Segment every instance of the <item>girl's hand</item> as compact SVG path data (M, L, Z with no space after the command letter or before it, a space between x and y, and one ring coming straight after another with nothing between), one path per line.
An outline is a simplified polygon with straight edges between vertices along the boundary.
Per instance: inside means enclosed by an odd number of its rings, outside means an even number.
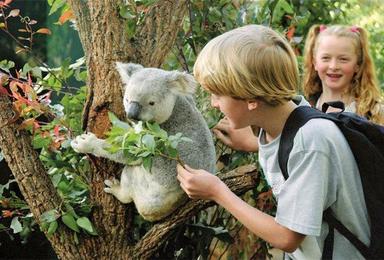
M177 171L178 173L177 178L180 182L180 185L190 198L194 199L198 199L215 200L219 192L221 187L226 187L224 183L216 176L204 170L197 170L189 167L186 164L184 169L179 163L177 166Z
M254 133L251 127L247 127L240 129L233 129L226 118L220 120L218 124L212 130L216 137L226 145L235 150L241 151L252 152L258 152L258 137Z

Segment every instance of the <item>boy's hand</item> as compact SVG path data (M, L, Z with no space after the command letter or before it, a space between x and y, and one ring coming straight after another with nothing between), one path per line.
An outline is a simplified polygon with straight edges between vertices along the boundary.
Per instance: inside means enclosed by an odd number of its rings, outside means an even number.
M184 169L179 163L177 166L177 171L178 173L177 178L180 182L180 185L190 198L194 199L198 199L215 200L215 198L218 194L221 185L225 185L218 177L204 170L197 170L189 167L186 164Z
M258 152L258 139L253 132L251 126L240 129L233 129L226 118L225 119L220 120L218 124L213 128L213 132L219 140L220 140L226 145L235 150L241 151L252 152Z

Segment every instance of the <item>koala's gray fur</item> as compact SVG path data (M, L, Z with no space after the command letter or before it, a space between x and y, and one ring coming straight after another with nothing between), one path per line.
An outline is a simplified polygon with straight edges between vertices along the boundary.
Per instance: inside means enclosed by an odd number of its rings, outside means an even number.
M124 84L124 107L128 118L146 121L156 121L170 136L180 132L194 142L182 142L177 146L181 159L192 168L203 169L215 173L215 152L212 137L205 121L195 105L192 95L194 91L196 84L192 76L186 73L175 71L167 71L155 68L144 68L138 64L117 62L116 66ZM159 220L170 214L175 209L186 199L186 194L182 191L176 177L176 161L157 156L153 161L151 172L147 172L142 165L132 166L125 165L120 181L114 180L105 180L107 187L105 191L112 194L123 203L134 202L138 211L146 220L153 221ZM90 133L79 136L72 142L72 146L77 152L92 153L97 156L107 158L125 164L123 153L111 154L104 150L108 145L105 141Z

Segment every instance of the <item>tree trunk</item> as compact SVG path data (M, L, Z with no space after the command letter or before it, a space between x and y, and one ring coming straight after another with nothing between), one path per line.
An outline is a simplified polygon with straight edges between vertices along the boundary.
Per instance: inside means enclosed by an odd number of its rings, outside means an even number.
M81 41L84 49L88 71L88 96L84 111L83 127L101 137L109 127L107 112L111 111L124 119L122 99L121 81L115 69L115 62L119 61L140 63L145 66L160 67L174 43L177 33L182 24L183 18L187 10L187 0L160 0L150 7L143 23L138 27L135 38L129 39L125 31L125 20L119 17L119 5L124 1L96 0L89 1L79 0L68 0L75 15ZM121 167L103 159L93 158L90 176L91 200L95 206L91 218L100 235L95 237L79 235L79 244L76 244L71 232L66 227L62 227L52 236L48 238L60 259L116 259L149 258L161 245L173 229L201 210L213 203L202 201L189 201L169 217L158 223L135 245L130 244L129 234L132 233L132 205L124 205L103 191L103 180L119 176ZM60 205L60 199L35 151L33 150L28 133L17 129L17 124L12 122L12 105L7 97L0 96L0 118L2 126L0 130L0 146L27 202L37 220L44 211L56 208ZM230 188L240 194L257 185L258 179L255 167L250 166L222 176Z

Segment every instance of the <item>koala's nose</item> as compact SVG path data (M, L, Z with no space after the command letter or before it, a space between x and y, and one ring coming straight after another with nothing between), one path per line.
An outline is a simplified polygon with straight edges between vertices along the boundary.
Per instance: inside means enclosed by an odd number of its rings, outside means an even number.
M132 101L128 104L127 114L128 118L132 119L137 120L139 119L140 109L141 111L141 106L138 102Z

